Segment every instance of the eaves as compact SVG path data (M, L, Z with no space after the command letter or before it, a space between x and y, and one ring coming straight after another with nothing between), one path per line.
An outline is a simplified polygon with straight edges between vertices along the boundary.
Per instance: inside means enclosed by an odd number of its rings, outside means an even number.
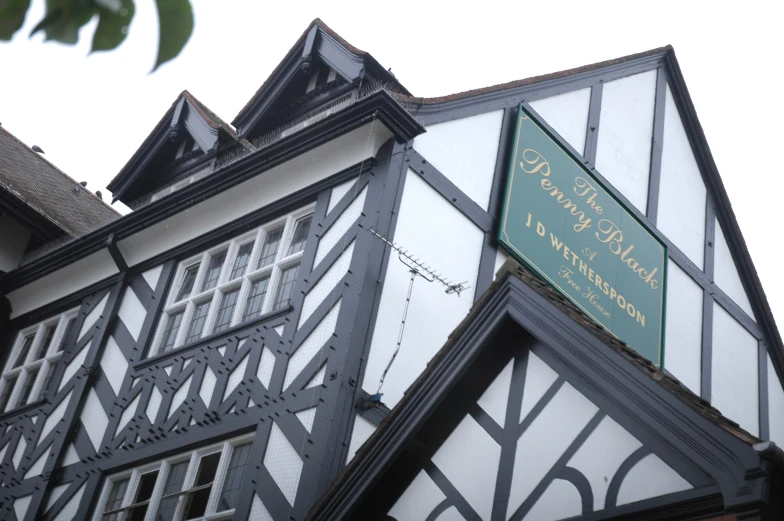
M243 158L225 168L113 222L67 244L48 255L10 272L0 277L0 295L10 292L116 242L201 202L242 182L353 130L375 119L384 124L398 141L407 141L424 132L424 127L420 124L386 92L382 90L356 102L350 106L304 129Z

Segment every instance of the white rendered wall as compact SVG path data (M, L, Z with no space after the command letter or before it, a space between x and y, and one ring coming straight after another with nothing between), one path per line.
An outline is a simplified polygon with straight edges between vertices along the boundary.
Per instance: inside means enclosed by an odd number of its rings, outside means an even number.
M466 415L435 453L431 461L449 483L475 511L478 519L490 521L494 504L500 500L499 494L509 493L509 501L505 519L511 518L522 504L530 502L541 481L560 464L580 472L589 485L593 496L593 509L597 512L606 508L611 484L624 464L644 444L608 415L597 417L600 408L569 383L558 380L559 375L544 360L529 352L525 375L514 384L523 386L520 421L510 425L498 421L501 410L505 412L510 390L521 391L511 385L513 362L508 362L476 403L501 428L516 431L525 423L525 429L519 437L515 450L510 490L496 487L501 455L501 444L470 414ZM650 454L637 463L621 481L617 504L621 505L692 488L690 484L656 455ZM531 521L552 521L582 515L581 495L572 484L562 479L555 479L537 499L523 519ZM429 514L446 496L438 482L434 482L425 472L420 472L388 513L400 521L429 519ZM595 417L599 421L583 438L579 435ZM568 450L571 456L563 459Z
M18 267L19 262L24 253L30 238L30 232L14 220L4 216L0 216L0 271L8 272Z
M706 189L671 92L668 86L666 96L658 216L657 227L662 232L702 270L704 265L705 216L706 208Z
M296 192L375 155L383 144L391 137L391 133L380 123L376 121L365 125L233 187L119 242L118 246L130 267L188 241Z
M600 173L637 208L644 214L646 214L648 191L657 71L653 70L604 83L603 89L595 166Z
M462 191L484 209L488 208L496 162L503 114L503 109L474 116L433 125L427 128L427 132L414 140L414 148Z
M585 88L531 102L530 106L570 145L580 154L584 153L591 92L591 88Z
M712 377L711 404L725 416L735 421L743 428L756 436L759 432L758 341L727 312L718 303L714 303L712 359Z
M770 440L774 441L780 447L784 447L784 390L769 356L767 356L768 401L769 415L769 428Z
M714 281L731 299L753 319L755 318L747 295L740 278L735 264L729 249L723 230L716 219L715 233L714 264Z
M371 435L375 432L376 428L374 425L360 415L356 415L355 421L351 436L347 458L347 464L353 458L356 453L364 444Z
M14 318L78 291L118 273L116 265L107 250L103 249L73 263L61 269L37 279L29 284L6 294L14 310L10 318Z
M704 294L702 288L674 262L668 261L664 361L664 368L672 374L698 396L701 391L702 327L703 298Z
M494 268L493 280L496 280L498 272L503 265L511 256L501 246L497 246L496 255L495 259Z
M471 287L460 295L445 293L445 288L436 282L428 282L418 277L414 285L401 349L386 377L383 389L385 403L392 408L401 399L405 391L424 369L434 354L443 346L452 330L464 319L472 305L483 238L481 230L409 169L393 241L454 282L468 281ZM389 262L382 292L363 384L363 388L371 394L376 393L381 376L395 349L410 279L410 270L393 255Z
M419 473L406 490L400 497L389 512L389 515L399 521L426 521L431 512L447 497L444 494L432 480L423 469Z

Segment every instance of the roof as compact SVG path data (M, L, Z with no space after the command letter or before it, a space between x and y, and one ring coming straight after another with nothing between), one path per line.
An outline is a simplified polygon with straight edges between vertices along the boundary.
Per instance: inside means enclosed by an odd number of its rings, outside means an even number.
M207 107L186 89L182 92L180 96L185 98L211 128L222 130L228 134L231 137L236 139L237 135L233 127L226 122Z
M17 200L70 236L75 237L84 235L118 218L120 214L88 190L83 189L75 180L64 173L9 132L4 128L0 128L0 187Z
M295 42L285 56L273 70L265 81L247 102L234 118L232 123L240 128L240 122L249 110L256 104L259 99L263 97L265 92L273 82L282 72L286 66L290 57L296 52L299 47L303 45L312 29L316 27L322 31L355 56L363 58L365 63L380 72L396 85L396 89L405 95L410 95L407 89L395 79L393 75L385 69L367 52L357 48L348 42L328 26L319 18L315 18L308 26L299 38Z
M220 143L222 138L228 138L229 142L238 139L234 128L208 108L187 90L183 90L177 97L136 151L108 184L107 188L112 192L114 200L122 199L123 194L145 168L148 162L168 139L170 130L179 126L182 118L183 101L187 103L210 130L210 139Z
M512 81L504 83L436 97L419 97L396 93L395 97L404 102L426 105L430 105L469 98L479 95L530 85L571 76L633 61L674 51L671 45L665 46L630 55L551 73Z
M500 269L496 280L487 292L488 296L495 291L506 276L514 277L522 281L553 304L561 311L600 340L609 348L617 352L633 365L705 418L750 445L760 443L760 439L741 428L737 423L725 417L707 401L695 394L672 375L660 369L647 359L602 327L565 297L526 267L513 260L508 260ZM462 325L469 322L472 315L479 310L481 299L473 306L469 315L453 334L457 333ZM450 342L443 348L448 349Z
M621 355L629 364L661 386L698 414L751 448L762 441L743 429L735 422L725 417L705 400L694 394L673 376L656 367L633 349L604 329L552 287L526 267L510 259L499 269L496 279L487 291L475 302L466 318L453 331L445 344L430 361L425 369L408 389L402 399L381 422L379 426L365 442L312 509L306 519L317 517L332 495L350 481L352 473L362 467L364 455L373 451L374 443L387 437L387 431L398 432L397 422L404 421L403 415L410 404L416 404L420 392L427 392L426 387L434 374L439 372L441 363L445 361L464 333L471 328L494 296L502 290L509 279L517 279L543 297L576 323L597 338L607 348ZM419 413L427 414L426 410Z

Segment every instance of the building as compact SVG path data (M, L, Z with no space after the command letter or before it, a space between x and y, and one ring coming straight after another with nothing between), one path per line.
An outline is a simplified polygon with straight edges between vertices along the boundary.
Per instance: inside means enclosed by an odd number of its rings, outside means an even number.
M610 519L704 520L781 519L784 428L784 348L694 110L672 48L663 48L586 67L439 98L416 98L382 65L315 20L230 125L183 91L108 188L134 211L120 218L4 131L0 167L3 208L2 240L3 370L0 386L0 518L7 520L265 520L394 519L398 521ZM556 252L579 287L601 293L583 303L536 258ZM58 186L68 205L38 203L39 176ZM605 250L567 249L590 226ZM562 220L560 229L540 216L555 209ZM530 135L549 151L525 145ZM576 186L556 184L568 172ZM15 174L27 192L8 184ZM630 280L647 287L641 297ZM529 211L516 197L531 197Z

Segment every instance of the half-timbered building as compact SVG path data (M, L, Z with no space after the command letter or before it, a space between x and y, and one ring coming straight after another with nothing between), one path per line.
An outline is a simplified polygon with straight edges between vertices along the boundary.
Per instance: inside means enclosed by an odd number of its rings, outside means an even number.
M123 520L384 520L413 521L698 520L783 519L784 421L784 348L671 47L666 47L585 67L443 97L421 98L408 91L389 70L316 19L229 125L185 90L107 188L133 211L123 217L0 128L0 354L0 518L8 521ZM525 209L511 197L517 164L537 188L521 192L542 213L559 206L609 248L595 254L562 241L568 230L514 216ZM574 278L569 284L599 293L584 303L534 257L555 249ZM609 256L613 270L629 269L658 296L631 294L622 275L610 276L595 265ZM524 148L523 125L532 125L553 153ZM653 255L621 245L621 231L654 244ZM526 227L542 243L509 240L506 226ZM579 171L578 186L556 185L557 173ZM611 207L624 223L599 233L610 218ZM616 315L642 330L628 336ZM577 209L589 204L593 222ZM661 266L642 268L658 254Z

